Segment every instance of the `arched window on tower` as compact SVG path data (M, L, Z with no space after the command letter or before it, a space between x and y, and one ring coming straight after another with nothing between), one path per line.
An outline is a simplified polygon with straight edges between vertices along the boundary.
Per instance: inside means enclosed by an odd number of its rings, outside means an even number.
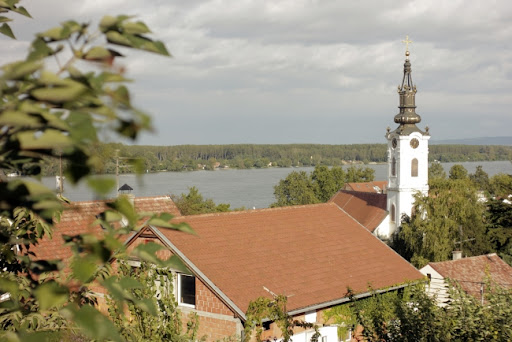
M418 160L415 158L414 158L411 163L411 177L418 177Z
M396 160L394 156L392 159L391 170L391 174L392 176L396 176Z
M395 206L393 203L391 206L390 212L391 216L391 220L392 222L396 222L396 211Z

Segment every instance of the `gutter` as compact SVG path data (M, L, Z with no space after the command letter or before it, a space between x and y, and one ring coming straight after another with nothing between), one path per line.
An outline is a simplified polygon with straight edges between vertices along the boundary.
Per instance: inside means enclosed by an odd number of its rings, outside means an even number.
M319 309L323 309L329 307L349 302L353 299L345 297L334 300L317 304L302 308L289 311L288 314L292 316L296 315ZM360 299L372 296L373 294L377 294L384 293L390 291L401 289L413 284L418 283L416 282L412 283L399 285L387 288L359 294L353 296L352 298L356 299Z
M235 311L239 318L245 322L247 318L245 314L241 309L237 307L235 303L227 296L196 266L173 244L171 242L161 231L152 225L147 225L153 232L170 250L184 262L186 266L190 268L193 272L196 275L215 293L216 293L225 304Z

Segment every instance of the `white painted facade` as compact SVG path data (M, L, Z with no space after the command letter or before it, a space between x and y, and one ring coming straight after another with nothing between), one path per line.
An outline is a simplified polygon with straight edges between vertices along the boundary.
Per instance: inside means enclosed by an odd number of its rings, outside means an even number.
M422 268L419 271L430 279L429 283L427 287L427 294L431 296L431 297L435 297L437 304L442 307L447 305L447 301L449 300L448 289L448 285L445 281L443 276L440 274L433 268L429 265L427 265Z
M388 175L387 206L389 213L389 237L395 232L400 223L402 215L406 215L411 216L414 202L414 195L419 192L424 195L428 195L428 141L431 135L425 135L420 132L414 132L409 135L400 135L395 132L390 133L387 137L388 143Z
M388 214L377 227L373 232L373 234L383 240L386 240L390 238L392 234L391 226L390 221L390 215Z

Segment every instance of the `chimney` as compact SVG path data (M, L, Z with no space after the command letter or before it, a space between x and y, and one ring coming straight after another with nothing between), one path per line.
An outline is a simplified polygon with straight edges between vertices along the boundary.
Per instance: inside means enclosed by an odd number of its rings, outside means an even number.
M458 260L462 258L462 251L457 250L452 252L453 258L453 260Z

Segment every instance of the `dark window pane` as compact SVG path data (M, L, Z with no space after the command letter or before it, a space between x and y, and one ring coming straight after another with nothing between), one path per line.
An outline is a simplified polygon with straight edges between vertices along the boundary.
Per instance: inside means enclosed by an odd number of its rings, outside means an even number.
M180 302L185 304L194 305L195 305L195 277L191 276L184 275L180 275Z

